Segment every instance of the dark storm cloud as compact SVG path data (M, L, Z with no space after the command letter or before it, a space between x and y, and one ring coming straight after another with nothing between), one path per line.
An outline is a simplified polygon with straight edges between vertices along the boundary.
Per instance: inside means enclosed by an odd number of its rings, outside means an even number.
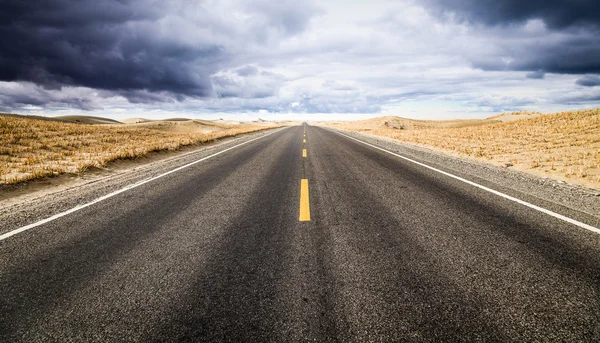
M27 106L50 107L57 109L63 109L68 108L82 110L94 110L102 108L95 102L92 96L89 96L89 90L76 89L71 91L77 93L81 93L76 96L66 96L54 91L45 89L28 82L24 82L17 87L0 87L0 111L6 112L10 112L16 109L21 109Z
M44 1L4 1L0 5L0 79L4 81L30 81L48 88L57 88L67 84L109 90L126 90L145 89L153 91L167 91L175 93L202 96L211 94L211 86L207 76L210 68L196 68L197 63L209 65L222 56L221 47L212 45L193 47L155 38L141 30L137 30L128 24L135 22L156 20L160 14L152 12L150 4L137 1L89 1L48 0Z
M526 74L526 78L531 79L544 79L545 77L545 72L543 71L535 71Z
M146 102L164 98L164 94L170 94L174 100L181 100L182 96L206 97L215 95L209 76L236 58L227 50L226 43L236 46L232 41L241 40L240 31L252 37L259 36L259 31L293 34L303 29L314 12L311 7L289 1L278 5L273 5L266 1L251 11L261 21L241 30L203 8L203 2L171 1L165 3L153 0L53 0L35 1L5 0L0 2L0 81L32 82L47 89L59 89L64 86L80 86L116 92L134 102ZM293 21L282 23L276 16L290 17L295 13L299 13ZM194 11L185 11L185 6L193 6ZM251 68L239 72L252 73ZM159 97L146 92L160 93Z
M591 87L600 86L600 76L596 75L587 75L580 78L576 81L576 84L582 86L587 87Z
M571 94L567 94L560 96L557 100L562 103L576 105L580 105L588 103L596 103L600 101L600 91L592 89L592 92L576 92Z
M600 2L596 0L534 0L530 1L514 0L427 0L431 12L440 16L451 12L458 19L474 25L483 25L488 27L490 33L501 37L500 43L506 56L476 57L469 58L474 66L486 70L506 70L531 71L530 76L541 76L540 69L548 73L577 74L600 73ZM524 38L532 34L516 28L534 19L542 20L548 29L547 34L560 34L553 38L543 36ZM506 58L510 58L511 62L506 64Z
M526 42L521 42L516 39L509 39L498 43L506 55L498 55L481 58L475 56L470 59L473 65L484 70L492 70L543 71L548 73L571 74L593 74L600 73L600 36L587 32L579 32L574 36L562 37L558 39L549 38L545 40L537 39ZM506 62L506 57L510 57L510 62Z
M519 24L531 19L541 19L549 27L553 29L561 29L571 26L600 26L600 3L596 0L497 0L426 0L437 12L450 12L455 14L458 18L466 21L491 25Z

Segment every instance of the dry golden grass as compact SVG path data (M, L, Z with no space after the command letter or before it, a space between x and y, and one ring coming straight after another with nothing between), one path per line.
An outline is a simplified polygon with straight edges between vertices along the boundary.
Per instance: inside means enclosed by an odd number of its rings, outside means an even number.
M504 113L487 118L487 120L496 120L504 122L507 121L518 120L523 119L527 117L532 118L530 117L535 117L543 115L543 113L536 111L515 111L517 112Z
M92 167L101 167L112 161L120 159L134 159L155 151L174 150L184 146L207 143L217 139L266 129L274 126L262 126L246 124L236 125L217 124L208 132L183 132L176 130L155 129L150 126L122 125L99 125L77 124L0 115L0 184L10 184L65 173L80 173ZM209 127L208 123L203 122L201 127Z
M435 148L460 155L483 159L499 165L508 162L513 163L515 168L539 175L545 175L561 179L568 179L573 182L600 189L600 108L543 115L536 113L512 113L508 116L522 115L524 119L512 120L502 122L497 120L500 116L492 117L482 121L422 121L391 117L376 118L360 122L336 123L330 126L346 129L360 131Z

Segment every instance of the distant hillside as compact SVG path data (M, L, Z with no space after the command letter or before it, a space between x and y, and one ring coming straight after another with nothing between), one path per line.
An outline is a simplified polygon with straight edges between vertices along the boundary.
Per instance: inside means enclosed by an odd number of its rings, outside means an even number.
M492 120L498 120L503 122L522 119L527 118L531 118L540 116L545 114L535 111L519 111L517 112L504 113L487 118L485 119Z
M362 131L368 131L380 129L387 129L410 130L420 129L441 128L452 128L476 126L496 123L500 122L499 120L487 119L442 120L419 120L393 116L385 116L351 122L338 122L333 124L348 129Z
M51 119L60 120L58 121L68 122L88 124L124 124L116 120L111 119L107 118L91 116L75 115L70 116L64 116L50 117Z
M123 124L120 122L112 119L100 117L88 116L60 116L52 117L36 115L25 115L9 113L0 113L0 116L4 116L18 118L47 121L69 123L92 124Z

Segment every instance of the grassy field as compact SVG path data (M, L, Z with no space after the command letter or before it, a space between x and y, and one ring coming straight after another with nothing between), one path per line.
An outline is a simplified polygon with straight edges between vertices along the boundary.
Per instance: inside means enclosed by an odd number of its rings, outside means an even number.
M514 168L539 175L551 177L595 188L600 189L600 108L591 110L573 111L542 115L538 113L520 112L496 116L483 120L423 121L394 117L381 117L362 121L332 123L332 127L365 132L425 146L462 156L485 160L500 166L510 162Z
M82 124L0 115L0 184L12 184L39 178L67 173L81 173L92 167L102 167L113 161L120 159L134 159L155 151L175 150L183 146L207 143L217 139L267 129L276 125L269 125L212 123L205 121L158 122L132 125L100 125Z

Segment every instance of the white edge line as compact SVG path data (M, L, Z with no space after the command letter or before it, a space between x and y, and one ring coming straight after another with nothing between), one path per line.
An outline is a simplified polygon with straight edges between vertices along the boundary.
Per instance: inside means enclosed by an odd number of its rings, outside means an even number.
M600 234L600 229L582 222L573 219L541 207L503 193L463 178L438 169L425 164L406 157L387 150L339 132L335 131L333 132L356 141L387 153L426 168L437 172L460 181L494 194L501 197L518 203L546 214L595 233Z
M264 138L281 130L279 129L261 136L233 146L195 161L176 168L157 176L134 183L111 193L107 194L89 202L59 213L47 218L0 235L0 241L4 240L19 233L23 232L52 221L90 206L119 194L135 188L150 182L181 170L231 150L256 140Z

